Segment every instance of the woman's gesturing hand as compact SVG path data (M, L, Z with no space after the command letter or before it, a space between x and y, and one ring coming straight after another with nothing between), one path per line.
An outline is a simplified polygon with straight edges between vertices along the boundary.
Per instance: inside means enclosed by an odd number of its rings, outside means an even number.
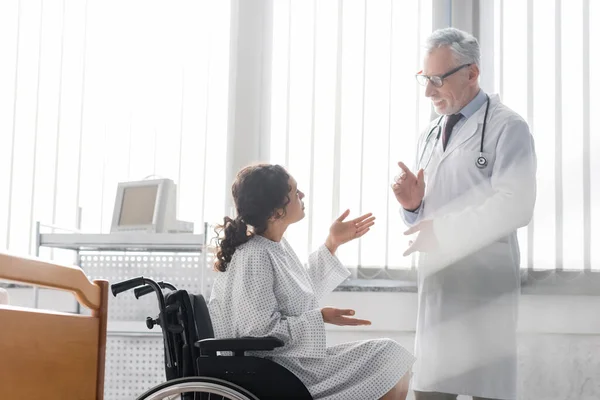
M367 233L374 224L375 217L370 212L359 217L349 221L344 221L350 213L350 210L346 210L339 218L337 218L331 226L328 238L327 237L326 245L331 252L334 254L338 247L343 244L360 237Z
M352 326L367 325L371 325L371 321L349 317L354 315L356 311L349 309L340 309L332 307L325 307L321 309L324 322L327 323L342 326Z

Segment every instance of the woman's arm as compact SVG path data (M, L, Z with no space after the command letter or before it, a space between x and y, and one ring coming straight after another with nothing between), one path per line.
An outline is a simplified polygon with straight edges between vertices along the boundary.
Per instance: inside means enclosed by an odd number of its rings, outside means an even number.
M322 245L316 251L309 255L308 264L308 272L310 276L316 296L319 300L331 292L341 283L350 276L350 272L330 250L327 245Z
M369 231L375 220L371 213L366 214L352 220L345 221L351 210L346 210L341 216L334 221L330 228L329 235L325 243L315 252L309 256L309 272L317 298L321 298L332 291L351 274L334 255L340 245L361 237Z
M275 281L272 262L268 254L264 252L254 251L242 263L233 282L233 322L239 337L248 336L263 337L272 336L280 339L286 344L270 353L294 357L323 358L326 354L326 341L323 317L320 309L309 310L297 316L282 315L274 290Z

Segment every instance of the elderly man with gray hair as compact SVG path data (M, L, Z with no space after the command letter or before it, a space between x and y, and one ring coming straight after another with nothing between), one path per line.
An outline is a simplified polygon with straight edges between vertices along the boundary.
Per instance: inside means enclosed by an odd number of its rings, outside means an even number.
M408 227L407 234L417 234L404 255L419 252L418 275L418 310L413 387L417 400L456 400L458 395L468 395L476 399L517 399L517 343L516 336L518 301L520 293L520 257L516 231L529 223L532 217L536 194L536 159L533 139L526 122L518 114L502 104L498 96L485 94L479 87L480 59L479 43L472 35L453 28L437 30L428 38L423 70L417 76L439 117L435 118L419 140L415 169L411 170L403 162L398 163L403 171L391 186L401 208L401 216Z

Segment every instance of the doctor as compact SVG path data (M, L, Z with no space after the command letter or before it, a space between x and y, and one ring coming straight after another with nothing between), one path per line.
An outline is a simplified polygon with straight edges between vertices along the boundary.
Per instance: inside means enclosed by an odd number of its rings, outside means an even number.
M517 399L517 345L516 336L518 301L520 290L520 258L516 229L527 225L532 217L535 200L536 159L533 139L523 118L503 104L497 95L487 95L479 87L480 48L474 36L452 28L435 31L428 39L423 71L416 75L439 116L421 136L417 151L417 165L414 172L400 162L403 171L392 186L405 223L410 227L406 233L416 235L404 255L419 252L418 309L413 386L417 400L456 399L458 395L469 395L476 399Z

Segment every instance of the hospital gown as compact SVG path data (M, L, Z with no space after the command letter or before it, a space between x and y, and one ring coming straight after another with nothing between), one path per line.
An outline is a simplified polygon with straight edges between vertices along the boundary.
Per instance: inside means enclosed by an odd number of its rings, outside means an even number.
M209 309L217 338L252 336L273 336L282 340L285 345L271 352L254 352L258 356L269 356L295 374L304 384L315 399L363 400L378 399L390 390L411 367L414 361L412 354L390 339L365 340L327 347L325 328L318 300L330 292L349 276L349 272L324 245L309 256L308 269L303 265L287 241L275 242L260 236L256 236L237 248L226 272L218 272L209 303Z

